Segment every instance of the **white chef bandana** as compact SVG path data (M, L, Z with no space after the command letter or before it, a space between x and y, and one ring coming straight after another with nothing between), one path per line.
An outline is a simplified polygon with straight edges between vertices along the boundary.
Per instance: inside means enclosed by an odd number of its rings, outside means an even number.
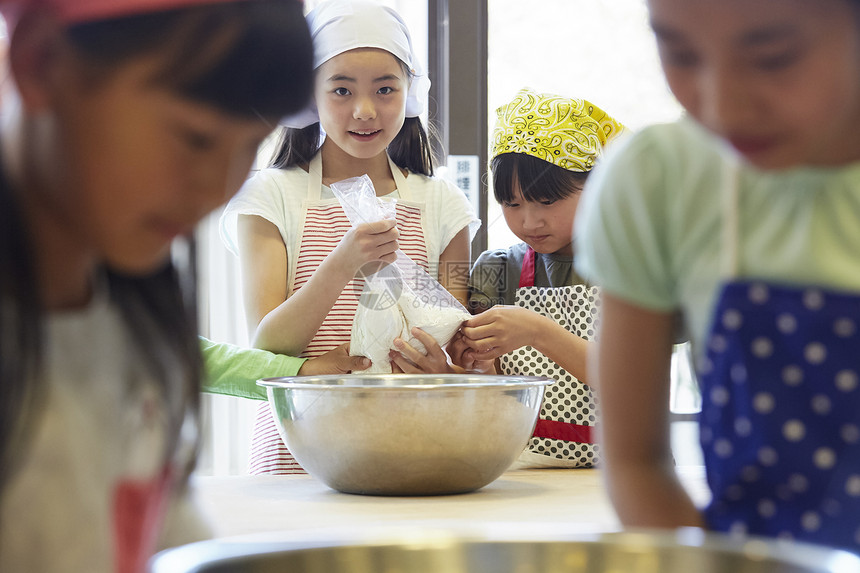
M356 48L377 48L386 50L405 63L413 75L407 96L405 117L416 117L425 111L430 82L428 76L424 74L414 52L409 32L403 19L392 9L372 0L327 0L314 8L306 17L313 41L314 51L314 70L334 56ZM320 120L315 104L311 103L307 109L283 119L281 123L287 127L304 128Z

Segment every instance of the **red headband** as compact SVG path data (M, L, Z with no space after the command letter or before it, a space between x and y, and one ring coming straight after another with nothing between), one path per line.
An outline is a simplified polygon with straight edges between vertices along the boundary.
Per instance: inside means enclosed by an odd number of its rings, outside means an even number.
M0 12L8 19L14 21L19 13L28 7L43 6L49 8L66 24L70 24L128 16L149 12L163 11L197 5L211 4L238 0L0 0Z

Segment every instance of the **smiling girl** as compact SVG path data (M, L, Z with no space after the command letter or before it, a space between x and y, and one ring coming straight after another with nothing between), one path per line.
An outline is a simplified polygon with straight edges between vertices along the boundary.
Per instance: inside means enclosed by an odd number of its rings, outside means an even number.
M715 530L810 541L860 549L860 250L860 3L852 0L649 0L650 16L668 84L690 118L643 130L597 169L591 178L576 225L581 229L579 269L603 289L601 328L591 377L599 381L605 466L611 497L623 523L633 526L705 526ZM700 434L712 501L700 512L674 475L669 438L669 367L676 322L681 319L690 333L702 395Z
M247 321L254 345L277 353L315 357L348 342L363 282L358 272L365 264L394 261L398 247L461 300L465 300L471 236L477 222L466 196L453 185L434 177L428 138L418 116L424 111L429 79L420 71L405 24L396 11L368 0L331 0L319 5L306 16L314 38L316 76L313 107L289 120L273 166L258 173L228 207L222 220L226 242L240 256ZM364 174L370 176L378 196L389 202L396 199L396 219L361 225L353 230L341 205L327 185ZM254 428L251 473L280 473L303 472L290 455L279 436L268 404L261 404Z
M500 108L492 139L491 166L494 193L509 227L522 242L509 248L486 251L477 260L471 274L469 308L478 315L464 323L462 343L470 348L456 362L469 369L494 370L493 361L499 359L498 368L505 374L548 376L558 381L549 387L534 435L520 460L520 465L579 467L593 466L597 459L593 429L596 415L585 373L588 342L593 336L597 292L573 271L573 223L585 181L607 142L622 133L622 126L591 102L523 88L511 102Z

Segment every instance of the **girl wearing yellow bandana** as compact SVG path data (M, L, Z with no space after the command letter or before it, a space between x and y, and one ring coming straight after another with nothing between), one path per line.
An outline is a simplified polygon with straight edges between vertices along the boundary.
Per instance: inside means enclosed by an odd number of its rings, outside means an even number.
M500 108L491 143L491 165L495 198L501 205L507 225L523 242L506 249L487 250L478 258L470 277L470 310L478 315L464 325L462 343L470 347L462 356L452 353L461 366L511 374L540 375L555 379L557 383L548 388L534 434L517 464L521 467L591 467L597 462L594 428L596 417L591 389L585 382L585 359L589 340L593 337L597 291L576 274L573 267L573 221L584 182L605 144L621 132L624 127L589 101L541 93L525 88L509 103Z

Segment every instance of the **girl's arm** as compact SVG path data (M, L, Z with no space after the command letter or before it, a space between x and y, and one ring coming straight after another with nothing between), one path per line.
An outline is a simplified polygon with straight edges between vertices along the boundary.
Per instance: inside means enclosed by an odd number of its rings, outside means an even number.
M231 344L214 342L199 336L200 344L204 360L205 374L201 390L205 393L220 394L258 400L267 400L267 390L256 383L258 379L270 377L303 376L329 374L343 374L368 368L371 364L367 358L349 355L348 344L344 344L316 358L308 359L282 355L255 348L244 348Z
M570 332L554 321L531 310L516 306L496 305L467 321L462 329L466 344L475 351L474 358L483 361L494 359L524 346L531 346L542 353L569 372L580 381L587 383L586 365L589 343L580 337Z
M600 329L589 366L592 380L596 380L601 412L601 441L604 470L610 497L622 523L627 526L654 527L704 526L701 516L675 474L669 436L669 377L674 328L673 314L646 310L617 299L604 291L601 303Z
M452 239L441 254L439 259L438 280L447 290L465 306L468 302L468 284L469 270L471 265L470 250L471 246L468 226L460 230Z
M287 276L288 264L286 247L276 226L260 216L240 215L237 221L237 233L245 306L249 332L255 347L282 354L299 355L308 345L345 287L363 265L371 261L394 262L398 233L393 219L364 224L349 231L338 245L324 260L305 285L289 297L287 291Z
M215 343L203 337L199 337L200 344L204 359L205 375L201 390L206 393L220 394L259 400L267 400L266 389L257 385L257 379L268 377L291 376L297 375L307 359L280 355L257 349L249 349L226 343Z

